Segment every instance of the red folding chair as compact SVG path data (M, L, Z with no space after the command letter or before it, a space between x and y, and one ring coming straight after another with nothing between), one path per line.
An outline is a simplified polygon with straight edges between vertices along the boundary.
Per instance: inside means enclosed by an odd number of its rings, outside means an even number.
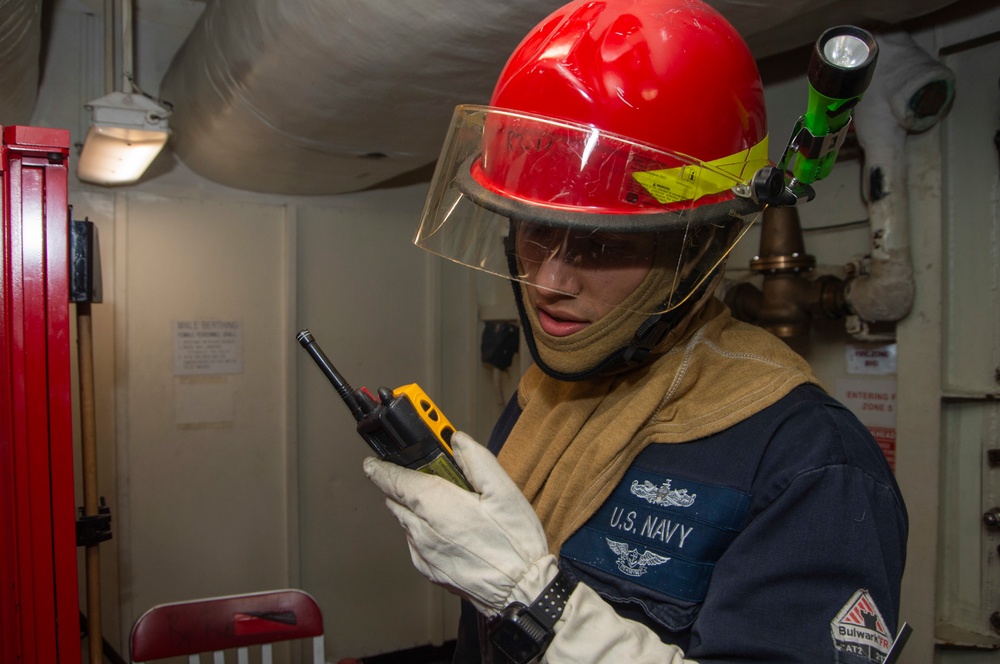
M184 601L159 605L147 610L133 625L130 638L131 661L135 664L172 657L188 656L190 664L201 663L200 654L212 653L214 664L224 664L225 652L235 650L239 664L248 664L250 649L259 647L261 664L272 664L272 643L300 639L310 639L314 664L324 664L323 616L314 598L304 591L293 589L278 590Z

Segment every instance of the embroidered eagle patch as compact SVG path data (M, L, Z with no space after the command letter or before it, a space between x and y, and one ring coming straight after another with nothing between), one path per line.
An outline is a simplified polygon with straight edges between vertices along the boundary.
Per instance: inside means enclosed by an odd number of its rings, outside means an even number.
M627 543L606 539L609 547L618 556L616 562L618 569L629 576L638 577L647 573L648 567L663 564L670 560L670 557L662 556L647 549L640 553L638 548L630 548Z

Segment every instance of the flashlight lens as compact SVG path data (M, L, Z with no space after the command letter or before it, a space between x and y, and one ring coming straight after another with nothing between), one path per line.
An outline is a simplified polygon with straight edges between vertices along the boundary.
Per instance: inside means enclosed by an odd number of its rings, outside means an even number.
M839 67L847 69L853 69L865 63L869 56L870 50L868 46L863 40L851 35L841 35L832 38L823 45L823 53L828 62Z

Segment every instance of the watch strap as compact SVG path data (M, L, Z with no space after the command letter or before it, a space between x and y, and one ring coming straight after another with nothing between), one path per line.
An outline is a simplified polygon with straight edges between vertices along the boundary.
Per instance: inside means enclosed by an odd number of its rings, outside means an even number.
M560 570L529 607L519 602L513 602L504 609L493 624L490 641L512 664L528 664L536 661L542 656L554 637L554 625L562 615L569 598L577 584L577 580Z
M548 630L552 630L555 624L561 616L570 597L577 584L577 580L560 569L550 583L526 610Z

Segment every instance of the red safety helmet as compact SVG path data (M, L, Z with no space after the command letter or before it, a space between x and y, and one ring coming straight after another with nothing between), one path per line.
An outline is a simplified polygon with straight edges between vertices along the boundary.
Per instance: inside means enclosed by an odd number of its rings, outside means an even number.
M415 240L419 246L472 267L521 280L522 275L511 258L511 220L592 232L673 232L682 246L677 251L678 269L688 272L673 281L686 292L671 292L650 310L663 311L681 304L723 259L762 207L751 196L749 182L758 169L768 165L766 116L763 89L755 63L743 39L715 9L697 0L575 0L549 16L524 38L504 67L488 106L458 106L445 142ZM689 232L695 227L718 226L724 221L728 232L718 234L712 247L690 245L706 234Z
M489 106L543 119L571 123L566 127L518 115L492 114L485 126L482 157L472 164L472 178L490 192L536 205L607 214L657 213L678 203L685 204L694 196L709 202L733 198L731 181L697 188L690 184L693 175L671 177L656 173L701 162L714 165L731 176L746 180L766 161L767 127L763 91L756 65L743 40L718 12L703 3L684 0L644 0L597 2L586 0L567 4L534 29L510 57L496 84ZM591 139L591 128L615 137L599 142L611 158L584 157L577 148Z

